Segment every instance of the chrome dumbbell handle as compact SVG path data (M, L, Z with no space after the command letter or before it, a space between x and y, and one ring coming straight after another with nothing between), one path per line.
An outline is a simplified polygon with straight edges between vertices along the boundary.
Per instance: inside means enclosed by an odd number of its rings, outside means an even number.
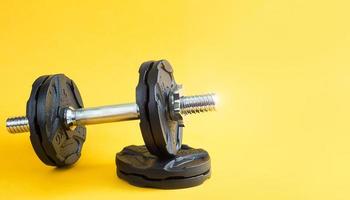
M67 127L73 129L78 125L85 125L106 123L113 122L135 120L139 119L139 109L136 103L129 103L127 104L122 104L89 108L82 108L78 109L70 108L66 108L64 112L64 121ZM197 113L211 111L215 110L216 100L216 94L204 94L206 95L201 95L180 97L179 101L175 107L171 107L172 111L170 112L177 112L177 110L184 115ZM20 133L29 131L29 126L28 119L24 116L20 117L8 118L6 122L6 127L9 133ZM177 103L169 102L169 105L174 105ZM168 98L172 101L174 101L173 98Z

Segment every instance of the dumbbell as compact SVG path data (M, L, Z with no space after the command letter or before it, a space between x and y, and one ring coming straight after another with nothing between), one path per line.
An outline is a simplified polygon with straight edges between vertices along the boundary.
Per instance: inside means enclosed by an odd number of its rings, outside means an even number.
M30 132L30 139L33 147L40 160L47 165L60 167L70 165L74 163L79 159L86 136L86 130L85 125L132 120L140 120L139 124L144 142L149 152L161 158L174 157L181 148L182 142L182 132L184 125L182 115L191 114L215 110L215 94L209 94L193 96L181 96L180 93L181 86L176 83L173 74L173 70L170 64L165 60L151 61L143 63L139 70L139 81L136 90L136 103L132 103L98 107L90 108L84 108L80 93L76 85L73 81L63 74L47 75L40 77L33 82L31 93L26 108L26 116L9 118L6 121L7 130L11 133L15 133Z

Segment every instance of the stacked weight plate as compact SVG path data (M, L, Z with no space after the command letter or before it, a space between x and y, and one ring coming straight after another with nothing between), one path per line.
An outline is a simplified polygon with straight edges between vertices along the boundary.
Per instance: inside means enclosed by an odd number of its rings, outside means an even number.
M192 187L200 184L210 177L210 159L209 155L205 150L192 148L186 145L182 145L176 156L171 158L160 158L154 155L150 154L145 146L137 146L133 145L124 148L116 157L116 163L118 167L117 172L118 176L123 179L136 186L161 188L164 189L171 189Z
M48 165L61 167L73 164L80 158L82 148L86 135L86 128L83 126L78 126L73 130L66 129L63 125L62 108L68 107L79 108L83 107L81 96L74 82L63 74L55 74L57 75L45 76L41 76L33 83L30 97L27 103L27 116L31 133L30 138L33 147L40 160Z

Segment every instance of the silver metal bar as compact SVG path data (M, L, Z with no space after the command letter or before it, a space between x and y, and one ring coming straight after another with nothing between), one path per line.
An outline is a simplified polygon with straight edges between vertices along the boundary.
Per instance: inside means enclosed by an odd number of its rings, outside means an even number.
M20 117L16 117L8 118L6 121L6 127L8 132L11 133L15 134L16 133L28 132L29 130L29 124L28 119L24 116Z
M66 108L64 114L64 121L67 128L74 129L78 125L98 124L103 123L115 122L122 121L135 120L139 119L139 109L136 103L130 103L126 104L122 104L90 108L84 108L78 109L70 108ZM169 102L171 106L170 112L177 114L183 114L185 115L211 111L215 110L216 103L216 99L215 94L204 94L206 95L186 96L182 97L172 98L172 102ZM24 116L21 117L8 118L6 122L6 126L7 130L11 133L29 132L29 126L28 119Z
M89 108L73 109L69 108L65 110L65 120L68 126L87 125L92 124L96 124L114 122L131 120L135 120L139 119L139 109L136 103L130 103L128 104L123 104L99 107Z

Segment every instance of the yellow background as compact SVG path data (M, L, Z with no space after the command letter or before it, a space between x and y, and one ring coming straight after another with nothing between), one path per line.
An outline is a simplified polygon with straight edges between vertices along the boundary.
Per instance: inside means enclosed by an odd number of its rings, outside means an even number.
M308 199L350 199L350 4L346 1L293 0L213 1L101 1L9 1L0 0L0 77L1 106L0 121L4 123L7 116L25 114L25 104L30 92L32 82L42 74L64 73L75 80L82 94L85 106L96 106L134 101L139 65L145 60L167 58L175 69L176 80L184 85L184 94L193 94L215 91L220 97L218 112L185 117L184 143L209 150L212 160L212 178L199 187L181 190L163 190L138 188L130 185L116 177L114 155L127 145L143 143L137 121L90 126L80 161L70 169L59 170L43 165L33 151L27 134L11 135L6 132L5 126L1 126L0 141L1 162L0 167L0 199L80 199L203 199Z

